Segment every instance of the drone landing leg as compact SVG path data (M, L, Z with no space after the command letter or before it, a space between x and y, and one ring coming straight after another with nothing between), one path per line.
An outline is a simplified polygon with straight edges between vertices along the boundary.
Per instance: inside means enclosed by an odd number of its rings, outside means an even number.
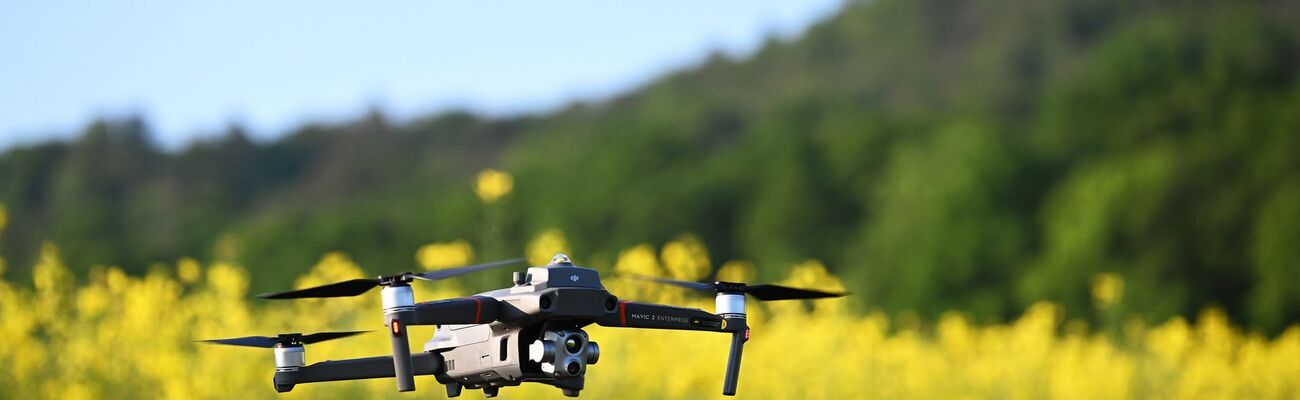
M461 393L462 389L462 385L458 382L453 381L445 385L446 390L448 398L452 398L459 397Z
M404 327L401 326L398 319L394 319L391 323L393 334L391 338L393 353L392 357L398 391L401 392L407 392L415 390L413 369L411 355L408 343L407 333Z
M731 337L731 344L727 367L724 379L723 395L728 396L734 396L737 388L741 357L745 340L746 332L732 332Z

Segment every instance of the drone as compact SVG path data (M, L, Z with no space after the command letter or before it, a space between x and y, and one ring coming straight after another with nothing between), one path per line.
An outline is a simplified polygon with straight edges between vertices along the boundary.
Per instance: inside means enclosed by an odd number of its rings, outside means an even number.
M274 349L274 388L278 393L290 392L297 384L395 377L398 392L415 391L414 375L432 375L445 388L448 397L459 397L463 388L482 390L486 397L497 397L500 388L534 382L558 387L567 397L577 397L584 386L586 370L600 360L600 347L582 328L593 323L603 327L666 329L729 333L732 340L721 394L735 396L743 347L750 335L745 308L747 295L762 301L830 298L847 295L778 285L719 282L706 283L640 276L634 278L715 293L716 314L693 308L622 300L605 289L596 270L574 265L566 254L556 254L548 265L513 273L513 286L466 297L416 303L411 283L416 280L435 281L524 261L517 259L418 273L413 272L351 280L302 289L261 294L263 299L290 299L358 296L380 286L385 324L392 347L392 355L307 363L304 345L356 335L365 331L280 334L274 337L256 336L204 341L209 343ZM411 353L408 342L408 326L437 325L437 330L419 353Z

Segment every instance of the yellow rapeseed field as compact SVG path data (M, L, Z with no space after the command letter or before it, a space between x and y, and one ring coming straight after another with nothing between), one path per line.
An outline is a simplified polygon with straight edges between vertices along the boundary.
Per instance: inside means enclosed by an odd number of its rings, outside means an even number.
M880 313L859 314L846 309L846 299L812 303L780 302L750 306L753 337L746 348L740 386L740 398L960 398L1046 399L1205 398L1241 399L1300 398L1300 326L1271 339L1234 329L1220 311L1205 311L1193 323L1177 318L1150 328L1131 322L1118 341L1063 320L1058 307L1038 303L1007 324L975 325L958 312L926 324L911 318L895 322ZM0 280L0 398L29 399L169 398L205 399L443 398L442 388L430 377L417 378L418 392L397 394L391 379L301 385L289 394L276 394L271 387L272 355L269 350L201 345L194 340L259 334L383 328L378 296L271 303L250 299L246 272L237 265L201 265L190 258L140 277L130 277L117 268L97 268L87 277L73 277L62 263L55 245L45 245L30 288ZM603 348L601 361L590 369L584 398L605 399L717 398L720 393L728 339L722 334L590 327L589 332ZM686 235L657 249L648 244L626 249L606 274L638 273L697 280L710 271L705 248ZM308 346L308 362L385 354L389 340L377 334ZM607 279L607 287L624 298L668 302L712 310L710 298L630 281ZM296 283L301 287L364 275L345 254L328 254ZM426 245L415 257L426 266L441 267L473 258L467 242ZM785 283L804 286L843 287L817 260L791 266ZM502 390L503 398L561 398L558 389L531 384ZM452 281L416 287L422 300L464 294ZM739 261L725 264L718 274L731 279L752 276L752 264ZM561 235L553 230L528 249L538 253L565 246ZM418 349L433 329L414 327L412 347ZM480 392L465 392L467 398L479 398ZM1114 287L1097 289L1113 296Z

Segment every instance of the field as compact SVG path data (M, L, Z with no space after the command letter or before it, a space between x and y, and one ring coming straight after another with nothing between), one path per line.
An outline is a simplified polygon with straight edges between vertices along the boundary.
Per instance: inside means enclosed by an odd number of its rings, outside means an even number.
M691 57L655 56L624 63L617 56L658 49L653 40L685 41L677 16L693 11L675 4L644 3L627 15L671 21L621 44L612 30L642 25L557 11L529 20L570 32L561 42L494 29L451 35L422 35L428 16L357 4L323 17L339 5L308 3L280 16L260 8L251 22L245 6L180 13L133 3L131 13L73 12L38 1L0 5L0 54L8 55L0 89L0 399L293 399L444 398L434 378L418 377L416 393L397 393L392 379L300 385L288 394L274 392L272 350L202 344L203 339L373 329L370 334L307 346L308 363L390 354L378 291L354 298L269 301L255 294L408 270L432 270L522 256L541 266L559 251L600 272L605 286L620 299L714 309L712 296L625 278L633 274L688 280L772 283L854 293L843 300L748 303L752 338L744 350L739 399L1300 399L1300 55L1300 1L914 0L831 0L779 7L826 7L797 30L764 16L743 50L726 46L741 25L713 23ZM725 334L585 327L603 351L586 376L585 399L720 399L730 340ZM413 285L418 301L464 296L509 283L507 268ZM556 387L530 384L500 390L507 399L563 398ZM380 37L310 35L313 21ZM410 346L420 350L435 328L412 327ZM585 67L634 68L625 79ZM446 59L483 63L458 71ZM349 100L340 87L371 88ZM262 119L294 110L281 124ZM523 65L527 75L501 73Z
M1079 321L1063 321L1060 307L1041 302L1006 324L974 324L961 313L949 313L936 322L850 310L843 299L808 304L774 303L749 307L753 336L745 351L739 398L1005 398L1009 399L1246 398L1300 398L1300 325L1272 339L1231 327L1223 313L1209 308L1192 321L1175 318L1151 327L1133 320L1114 333L1099 333ZM417 378L417 392L397 395L391 379L303 385L282 396L271 390L272 356L268 350L200 345L199 339L299 331L383 329L378 296L276 303L251 299L246 271L237 265L202 265L188 258L138 278L112 267L95 269L88 277L75 277L64 267L55 244L44 245L30 286L0 279L0 398L26 399L41 398L315 399L328 398L443 398L442 388L430 377ZM726 353L726 336L706 333L626 330L592 327L587 330L602 347L602 360L590 368L583 398L719 398ZM659 246L643 245L624 250L608 274L632 272L698 280L710 269L702 246L688 238ZM385 354L388 341L375 334L309 346L308 362ZM619 279L607 279L606 286L625 299L651 300L712 309L711 299ZM297 284L303 286L362 276L362 270L342 253L325 255ZM428 268L443 267L471 260L474 252L464 241L426 245L415 257ZM817 260L791 266L785 283L804 286L843 287ZM566 245L554 230L536 239L527 251L534 264ZM561 398L558 389L534 384L502 390L502 398ZM1101 277L1093 289L1100 306L1122 293L1122 281ZM462 294L454 281L416 287L422 299ZM753 275L750 264L733 261L719 268L721 277L734 279ZM412 346L418 349L432 328L413 328ZM466 391L464 397L477 398L482 394Z

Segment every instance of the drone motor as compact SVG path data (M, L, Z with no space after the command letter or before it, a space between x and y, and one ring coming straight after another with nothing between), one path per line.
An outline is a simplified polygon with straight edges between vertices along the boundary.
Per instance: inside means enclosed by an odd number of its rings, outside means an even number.
M306 365L305 348L301 345L278 345L273 348L275 359L275 363L276 371L296 371L301 367Z

